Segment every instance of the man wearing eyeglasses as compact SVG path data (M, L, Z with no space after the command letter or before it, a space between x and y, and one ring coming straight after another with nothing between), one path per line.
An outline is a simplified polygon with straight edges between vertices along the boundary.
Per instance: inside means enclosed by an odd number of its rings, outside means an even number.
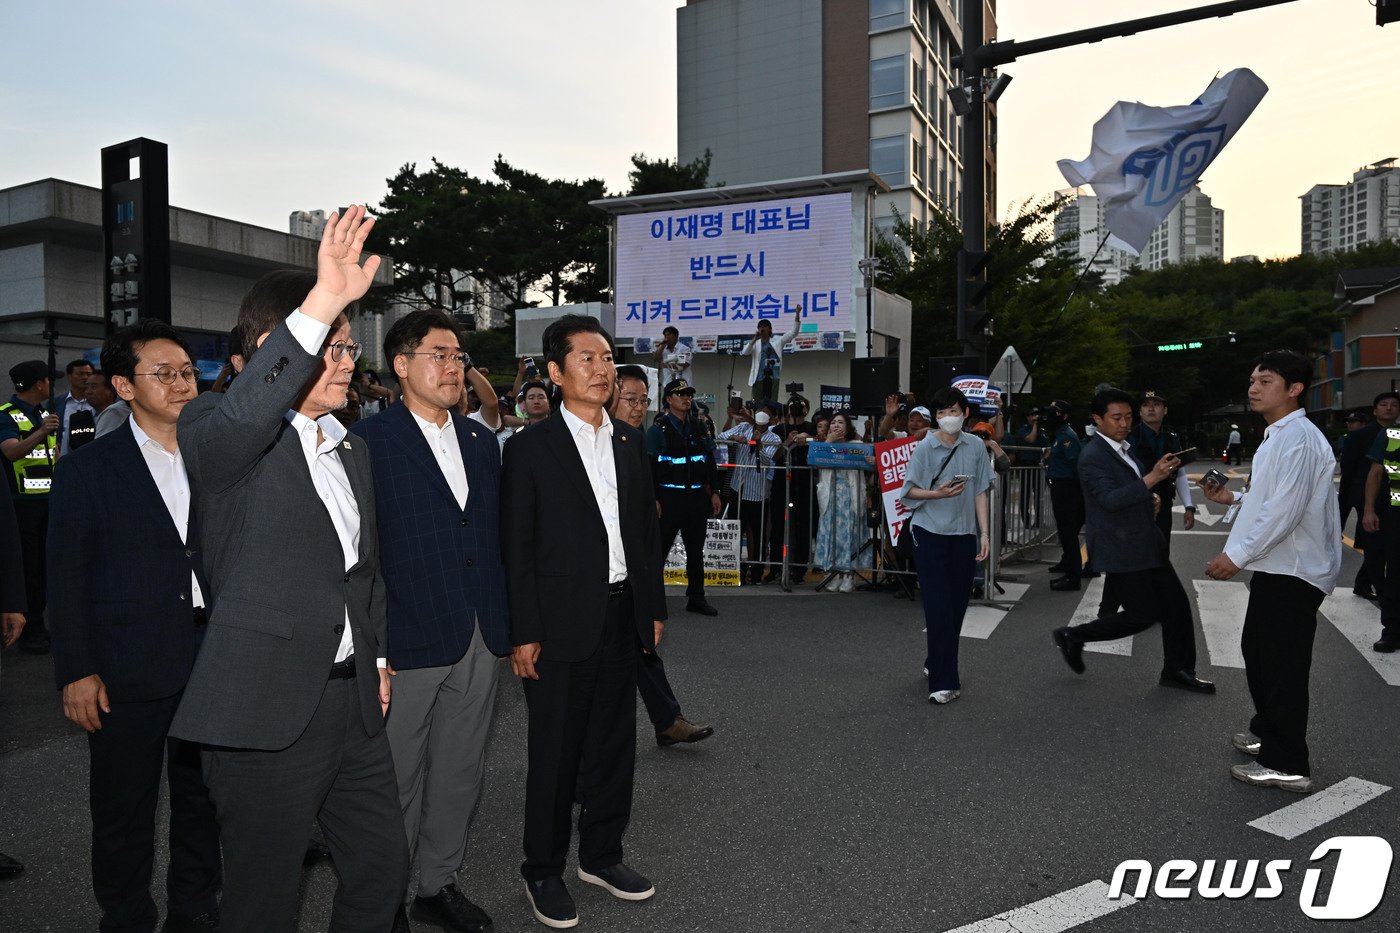
M167 769L170 792L170 858L164 931L216 929L221 871L218 825L203 777L198 746L167 735L205 632L209 588L199 560L196 510L191 507L190 486L176 436L177 418L196 393L196 375L184 340L166 323L147 319L113 333L103 348L103 369L133 416L116 430L59 459L51 505L49 613L55 671L66 717L88 733L93 891L102 912L101 929L154 930L158 915L151 891L156 816L163 767Z
M344 404L360 348L351 341L346 309L367 291L381 260L359 261L371 225L362 206L353 206L329 220L318 251L317 273L273 272L256 283L240 305L237 344L248 355L240 375L223 394L208 393L185 405L177 433L198 506L211 609L205 637L170 733L203 744L203 770L219 822L225 870L220 929L228 933L292 929L295 923L301 868L313 819L323 830L339 881L329 925L335 930L380 933L393 927L407 880L407 848L384 717L390 701L384 583L380 575L376 509L368 448L330 415Z
M383 356L398 378L403 398L381 414L356 425L351 433L366 440L372 461L383 578L387 589L388 661L395 674L393 711L386 728L397 774L399 799L411 860L416 852L420 869L412 917L450 930L477 933L492 923L489 915L460 892L458 875L484 776L484 761L498 678L498 658L511 653L504 574L498 537L500 462L499 446L489 428L454 411L472 362L462 350L460 333L450 316L436 310L418 310L398 320L385 335Z

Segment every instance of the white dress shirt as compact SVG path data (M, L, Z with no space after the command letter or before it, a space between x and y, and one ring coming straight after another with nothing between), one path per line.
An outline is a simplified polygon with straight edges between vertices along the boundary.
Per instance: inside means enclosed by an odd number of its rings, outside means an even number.
M1130 453L1131 444L1127 441L1115 442L1102 433L1096 433L1095 437L1101 440L1125 463L1131 468L1135 475L1142 477L1141 469Z
M469 487L460 445L452 418L448 415L444 424L440 426L422 418L415 413L410 412L422 433L444 477L462 509L466 509Z
M328 413L313 421L304 414L288 410L285 418L297 432L314 486L334 526L343 551L344 569L348 571L359 559L360 518L358 505L338 451L347 436L345 427ZM318 356L324 352L323 344L330 331L330 327L298 311L288 315L286 326L304 350ZM334 660L340 662L350 657L354 651L348 605L345 612L345 624ZM386 658L377 658L378 667L386 666ZM323 440L318 443L318 429Z
M179 450L168 451L143 431L135 417L130 419L132 433L182 542L188 543L188 521L190 506L190 490L186 470ZM196 574L191 570L191 595L193 608L203 608L205 604Z
M603 412L602 425L597 429L576 416L564 405L560 410L580 455L606 529L609 552L609 583L617 583L627 578L627 566L620 525L618 486L612 443L614 426L607 413Z
M1249 492L1233 494L1241 506L1225 545L1225 555L1241 569L1298 577L1326 594L1333 590L1340 572L1342 552L1338 503L1332 481L1336 458L1322 433L1306 417L1305 410L1299 409L1269 425L1254 458Z

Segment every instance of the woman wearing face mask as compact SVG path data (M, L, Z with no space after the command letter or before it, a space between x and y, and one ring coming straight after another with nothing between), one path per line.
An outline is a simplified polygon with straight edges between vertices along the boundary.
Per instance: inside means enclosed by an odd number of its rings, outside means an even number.
M848 594L854 591L854 572L856 568L856 555L864 540L865 475L863 471L851 469L823 469L819 471L817 497L820 513L813 564L826 571L840 573L839 583L827 591ZM837 444L857 441L849 413L839 412L832 416L827 432L826 442Z
M914 554L926 620L928 654L925 663L930 703L946 704L959 697L958 640L968 604L976 564L986 558L990 547L988 493L993 475L983 441L960 430L968 413L968 402L961 391L947 386L935 393L931 405L938 425L917 445L911 457L901 498L912 513L905 530L913 535Z

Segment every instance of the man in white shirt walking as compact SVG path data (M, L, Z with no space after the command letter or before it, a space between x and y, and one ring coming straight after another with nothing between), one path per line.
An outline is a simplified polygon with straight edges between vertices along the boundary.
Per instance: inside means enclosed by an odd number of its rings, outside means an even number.
M1259 756L1257 762L1231 767L1232 776L1246 783L1304 793L1313 790L1306 738L1309 676L1318 607L1337 582L1341 560L1338 506L1332 483L1335 457L1324 435L1306 417L1302 402L1312 369L1306 357L1291 351L1271 351L1260 356L1251 375L1248 395L1251 408L1268 423L1244 492L1232 492L1222 485L1202 485L1207 496L1218 504L1241 504L1223 551L1205 566L1208 577L1227 581L1244 569L1253 571L1242 639L1247 680L1256 711L1247 733L1234 734L1232 742L1243 753Z

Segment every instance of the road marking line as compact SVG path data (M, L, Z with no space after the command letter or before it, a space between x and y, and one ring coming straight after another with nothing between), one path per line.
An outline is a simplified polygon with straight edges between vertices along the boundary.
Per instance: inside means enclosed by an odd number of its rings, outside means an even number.
M1101 576L1089 580L1082 597L1068 624L1072 626L1083 625L1097 618L1106 578ZM1131 656L1133 641L1132 635L1111 641L1089 642L1084 645L1084 650L1090 652Z
M1196 509L1196 523L1211 526L1217 524L1224 515L1220 514L1213 513L1202 504L1197 504ZM1182 505L1175 505L1172 509L1173 513L1185 515L1185 507ZM1173 533L1184 533L1179 532L1174 529Z
M951 930L946 933L1060 933L1136 903L1136 899L1125 895L1114 901L1108 898L1109 886L1101 880L1097 880L1003 913Z
M1192 581L1197 597L1197 604L1211 666L1243 669L1245 665L1241 648L1241 638L1249 593L1248 586L1241 582L1235 582L1197 579Z
M1347 813L1391 790L1390 787L1354 777L1348 777L1341 781L1296 803L1287 806L1249 822L1249 826L1290 841Z
M1006 616L1009 610L987 605L972 605L967 609L960 634L964 637L987 639ZM994 588L986 595L1000 602L1017 602L1030 588L1028 584L1007 582L1002 583L1004 593L997 593Z
M1350 594L1342 595L1335 593L1326 597L1320 610L1377 672L1388 685L1400 687L1400 652L1382 653L1373 650L1372 644L1380 635L1379 613L1370 601Z

